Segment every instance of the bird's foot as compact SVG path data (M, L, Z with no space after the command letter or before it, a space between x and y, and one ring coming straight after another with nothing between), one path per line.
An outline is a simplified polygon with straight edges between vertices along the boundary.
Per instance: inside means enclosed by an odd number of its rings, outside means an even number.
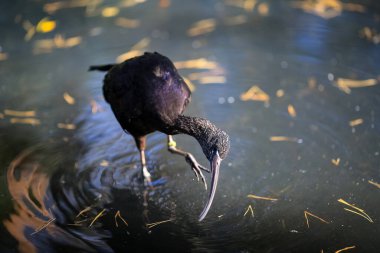
M211 172L208 169L198 163L192 154L188 153L186 156L186 162L190 164L191 168L196 176L198 181L199 181L200 176L204 184L206 191L207 189L207 184L204 176L201 170L203 170L207 172Z
M144 180L144 185L149 186L151 186L152 188L151 175L148 170L146 165L145 164L142 168L142 173Z

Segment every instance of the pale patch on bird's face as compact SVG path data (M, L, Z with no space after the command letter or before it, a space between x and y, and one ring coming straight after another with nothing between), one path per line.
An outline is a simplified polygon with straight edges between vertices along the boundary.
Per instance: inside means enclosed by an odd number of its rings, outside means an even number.
M163 75L163 72L160 66L156 66L153 71L153 73L156 77L160 77L160 79Z

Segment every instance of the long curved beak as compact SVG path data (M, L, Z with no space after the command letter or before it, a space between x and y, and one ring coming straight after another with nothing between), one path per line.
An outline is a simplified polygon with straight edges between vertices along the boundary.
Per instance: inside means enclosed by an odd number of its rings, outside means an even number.
M218 151L215 151L213 155L212 159L210 163L212 176L211 179L211 187L209 195L208 200L202 212L199 217L199 221L202 221L206 216L212 204L215 194L217 186L219 176L219 172L220 164L222 160L219 155Z

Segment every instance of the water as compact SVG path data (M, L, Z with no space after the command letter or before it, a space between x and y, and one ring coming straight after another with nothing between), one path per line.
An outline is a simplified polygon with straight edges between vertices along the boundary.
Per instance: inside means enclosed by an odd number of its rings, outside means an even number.
M342 249L363 252L377 252L380 214L378 201L380 177L378 172L380 148L379 127L380 86L352 88L349 93L337 87L340 79L379 81L380 51L376 34L380 32L379 6L375 1L355 2L325 1L331 7L318 13L322 5L285 1L189 1L173 2L165 9L165 1L106 1L64 1L48 15L45 1L15 1L1 3L1 31L0 45L3 59L0 63L1 188L0 195L0 252L139 252L160 250L170 252L332 252ZM192 80L196 88L186 114L208 118L231 135L231 152L223 162L218 190L212 207L204 222L196 221L206 200L207 193L182 158L166 151L166 137L159 132L148 136L148 165L155 181L155 189L147 189L135 179L140 169L138 153L132 138L122 132L101 93L102 73L87 73L88 65L110 63L144 38L145 45L133 49L160 52L176 62L200 58L217 63L217 67L210 70L196 69L179 69L185 78L201 72L226 79L224 83L201 84L202 79ZM56 29L47 33L38 32L26 41L26 19L34 26L47 15L57 22ZM197 142L188 136L176 136L179 147L193 153L204 165L208 164ZM15 122L22 117L5 114L6 109L22 111L34 110L40 124L34 126ZM243 101L240 96L254 85L260 87L270 98L265 101ZM213 18L206 33L191 37L186 32L196 21ZM120 7L118 15L106 18L104 7ZM134 20L125 27L114 24L121 17ZM72 106L62 98L65 92L76 100ZM277 199L276 201L248 198L249 194ZM337 201L340 199L359 208L364 212ZM40 40L53 38L62 33L53 43ZM295 116L287 111L290 104L295 110ZM372 30L368 38L361 36L365 31ZM61 41L74 37L70 43ZM274 141L282 137L286 137L285 141ZM161 221L165 221L152 227L148 226Z

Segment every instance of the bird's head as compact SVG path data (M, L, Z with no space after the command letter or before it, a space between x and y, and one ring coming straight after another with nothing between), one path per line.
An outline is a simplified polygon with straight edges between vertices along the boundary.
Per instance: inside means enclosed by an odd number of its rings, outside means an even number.
M229 151L230 144L229 141L229 136L223 131L217 128L213 133L211 137L205 142L201 144L203 151L210 163L211 173L211 187L209 195L208 200L202 212L199 217L199 221L203 220L207 214L210 208L214 198L216 191L219 175L219 171L222 160L226 157Z

